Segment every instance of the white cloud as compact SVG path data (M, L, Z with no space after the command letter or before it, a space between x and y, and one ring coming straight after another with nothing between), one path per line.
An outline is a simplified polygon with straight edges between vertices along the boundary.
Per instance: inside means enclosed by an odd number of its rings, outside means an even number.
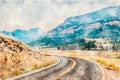
M13 30L18 28L27 29L34 27L39 27L45 31L46 31L50 30L54 28L61 23L64 22L65 19L71 16L75 16L90 12L101 9L102 8L116 5L120 5L120 1L118 0L0 0L1 1L0 3L2 3L0 7L0 26L0 30ZM5 2L2 2L3 1Z

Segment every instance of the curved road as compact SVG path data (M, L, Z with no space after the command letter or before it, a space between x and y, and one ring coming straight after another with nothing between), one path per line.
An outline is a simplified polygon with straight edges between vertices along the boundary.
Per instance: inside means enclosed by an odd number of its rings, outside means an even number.
M102 71L100 67L100 66L93 62L86 60L77 58L63 57L57 57L59 58L59 62L56 64L50 67L36 72L32 72L32 73L30 72L25 74L30 74L28 75L23 75L18 77L14 77L7 80L104 80L103 77L104 76Z

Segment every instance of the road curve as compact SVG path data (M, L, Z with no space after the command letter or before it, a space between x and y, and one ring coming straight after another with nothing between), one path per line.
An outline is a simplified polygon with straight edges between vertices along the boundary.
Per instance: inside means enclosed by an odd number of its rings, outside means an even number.
M103 80L103 74L101 68L98 66L100 65L98 65L93 62L87 60L76 58L71 58L76 61L77 65L69 72L57 80Z
M59 58L59 62L57 64L45 69L39 71L34 73L32 72L33 73L29 73L29 75L24 76L24 75L20 77L16 78L13 79L16 80L103 80L103 74L101 69L100 66L99 66L93 62L86 60L77 58L63 57L57 57ZM8 80L13 80L12 78Z

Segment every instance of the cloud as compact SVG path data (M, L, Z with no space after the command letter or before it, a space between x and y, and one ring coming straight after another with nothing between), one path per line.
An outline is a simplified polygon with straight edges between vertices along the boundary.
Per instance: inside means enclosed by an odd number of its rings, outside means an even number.
M102 8L111 6L120 5L120 1L118 0L1 0L0 10L0 30L10 30L10 31L18 28L23 29L27 29L35 27L40 27L42 30L47 31L48 31L54 28L61 23L64 22L65 19L71 16L75 16L83 14L97 10L101 9Z

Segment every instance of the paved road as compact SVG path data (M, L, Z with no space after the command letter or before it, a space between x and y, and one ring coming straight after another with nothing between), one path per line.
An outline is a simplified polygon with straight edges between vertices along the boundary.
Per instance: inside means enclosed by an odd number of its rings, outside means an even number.
M32 73L26 76L22 76L18 78L14 79L17 80L103 80L102 77L103 79L103 74L101 69L98 65L93 62L86 60L75 58L62 57L58 57L60 61L55 65L48 68L40 71L38 72Z
M102 76L102 72L99 66L93 62L91 62L87 60L80 59L76 58L71 58L74 59L77 63L77 65L68 73L63 76L59 79L57 80L102 80L103 74Z

